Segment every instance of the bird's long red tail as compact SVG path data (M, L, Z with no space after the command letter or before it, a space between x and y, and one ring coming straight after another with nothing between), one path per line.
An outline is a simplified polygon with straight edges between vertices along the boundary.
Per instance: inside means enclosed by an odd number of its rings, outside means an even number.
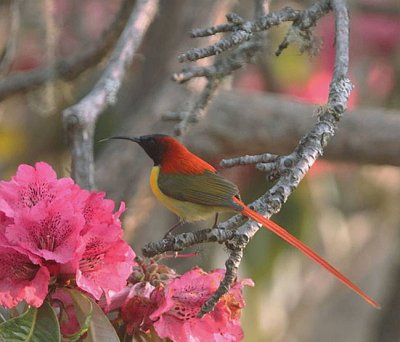
M248 207L242 202L236 198L233 198L235 202L244 207L241 213L249 218L254 220L276 234L284 240L295 247L304 254L308 257L315 262L320 265L333 275L344 284L359 295L367 302L371 305L376 308L380 308L380 305L375 301L364 293L360 288L351 281L334 267L305 244L293 236L283 228L278 225L272 221L264 217L260 214L254 211Z

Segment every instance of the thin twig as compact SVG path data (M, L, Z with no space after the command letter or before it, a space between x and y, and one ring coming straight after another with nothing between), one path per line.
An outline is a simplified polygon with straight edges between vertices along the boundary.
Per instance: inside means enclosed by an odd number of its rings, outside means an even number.
M267 30L286 21L293 21L293 26L278 49L279 54L292 40L296 39L301 43L300 52L308 51L314 54L319 51L319 45L313 35L311 29L319 18L330 10L329 1L325 0L315 3L304 11L300 11L287 7L279 11L268 13L268 1L258 0L255 3L255 20L245 22L237 13L230 13L226 15L228 23L224 25L218 25L203 29L194 29L191 34L192 37L203 37L222 32L231 32L230 34L222 38L216 43L204 48L194 48L179 56L179 61L194 61L206 57L219 54L224 51L231 50L229 54L218 58L211 66L191 66L183 68L181 72L173 74L173 78L176 82L183 83L197 77L205 77L209 81L198 100L189 110L178 113L169 113L162 117L166 120L174 120L179 121L174 130L176 135L182 135L188 132L191 125L199 121L200 116L204 117L208 109L207 105L210 101L202 101L210 95L210 84L215 84L216 80L220 80L250 62L257 53L262 51L264 38L262 32ZM212 94L217 90L214 86Z
M329 0L323 0L315 3L311 6L307 10L300 14L303 18L295 20L289 29L282 42L274 54L278 57L289 45L289 44L294 42L301 46L299 49L301 53L308 52L310 55L314 55L318 54L321 47L321 41L315 37L312 30L318 20L329 11L331 10Z
M205 115L207 106L215 95L217 91L218 87L220 83L220 79L216 78L210 78L207 83L204 89L195 103L193 107L187 114L183 116L182 120L175 126L175 134L179 136L187 133L189 128L190 124L197 122Z
M112 53L109 63L101 77L91 91L79 102L63 111L63 119L64 125L70 144L72 156L72 175L76 182L83 187L89 189L94 189L93 138L95 123L99 115L110 105L114 104L126 70L130 64L149 26L155 17L158 7L158 0L138 0L134 6L127 24Z
M231 32L236 25L236 24L231 23L227 23L227 24L216 25L209 28L205 28L205 29L201 28L193 29L190 33L190 37L193 38L207 37L218 33Z
M167 237L162 240L148 243L142 248L142 252L144 256L149 257L153 257L157 255L162 254L166 252L178 252L183 250L186 248L203 243L212 242L217 242L222 243L227 241L231 239L234 234L234 230L224 229L208 229L198 230L193 232L189 232L180 234L173 237Z
M46 61L48 66L49 64L50 77L54 79L55 75L54 63L56 54L56 46L58 31L55 21L54 11L55 7L53 0L45 0L43 3L43 12L46 29ZM44 98L45 102L45 111L49 113L55 110L55 105L56 93L55 84L51 82L47 82L45 85L45 94Z
M232 249L229 257L225 263L226 270L225 275L218 288L209 300L204 303L198 316L201 317L205 314L213 310L214 307L221 297L228 292L231 286L237 278L237 274L240 263L243 257L243 248Z
M290 170L294 166L296 157L294 154L286 156L279 156L272 154L267 153L263 154L250 156L248 155L230 159L225 159L220 162L220 166L224 168L228 168L240 165L247 165L256 164L256 169L265 172L268 176L269 181L273 181L277 179L286 172Z
M234 50L231 55L227 56L216 61L213 65L202 67L194 66L183 68L182 71L173 75L173 80L179 83L184 83L195 77L204 77L209 78L214 77L222 78L233 73L234 71L249 63L254 55L262 49L262 45L260 39L254 39L251 41L241 45L238 49Z
M241 165L246 165L262 163L269 163L274 162L277 160L278 156L273 154L265 153L266 154L255 155L251 156L249 155L242 156L235 158L229 159L225 159L220 162L220 166L224 168L228 168Z
M219 54L241 44L246 41L251 39L255 33L268 30L272 27L288 21L293 22L301 30L305 31L314 26L317 20L331 10L328 0L323 0L315 3L307 9L303 11L295 10L290 7L287 7L281 10L269 13L258 17L252 21L242 22L238 21L230 25L223 26L225 32L230 31L231 34L221 39L217 42L209 46L201 48L193 48L182 54L178 58L180 62L189 61L195 61L199 59ZM221 24L217 27L211 27L203 30L199 29L194 30L194 32L206 33L217 32L221 29Z
M179 83L183 83L195 77L205 77L209 80L198 100L189 111L177 113L169 113L163 116L163 120L175 120L179 121L174 130L176 135L182 135L188 132L190 125L199 121L200 117L204 117L208 110L208 106L212 97L214 96L222 79L236 70L249 63L251 59L257 52L261 51L262 47L259 36L252 41L241 46L229 56L217 60L213 65L206 67L191 67L185 68L179 73L173 74L173 79Z
M193 48L182 54L178 58L179 62L190 61L195 61L199 59L219 54L241 44L246 41L250 40L253 36L254 33L267 30L273 26L277 26L283 22L297 20L301 12L288 7L287 7L279 11L273 12L252 21L248 21L241 24L231 26L232 32L228 35L217 42L209 46L201 48Z
M214 96L222 79L236 70L249 63L256 53L261 52L263 47L262 41L263 37L260 32L253 35L251 40L242 44L229 55L216 59L212 65L200 67L196 66L185 67L180 73L173 74L173 78L176 82L183 83L195 77L206 77L208 82L200 96L191 109L185 112L177 113L169 113L163 117L166 120L175 120L179 121L174 130L176 135L181 135L186 134L189 130L190 126L199 121L200 118L206 115L211 98ZM203 37L222 32L231 31L235 31L243 25L244 21L240 16L234 13L230 13L225 16L229 23L225 25L219 25L204 29L196 29L191 32L191 37ZM268 7L263 0L257 0L255 8L255 18L260 17L266 14L265 11Z

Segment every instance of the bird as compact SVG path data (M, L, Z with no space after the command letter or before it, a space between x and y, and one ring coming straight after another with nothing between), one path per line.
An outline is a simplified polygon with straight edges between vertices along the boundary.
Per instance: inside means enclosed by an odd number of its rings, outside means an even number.
M101 140L118 139L129 140L140 145L154 163L150 173L150 187L156 198L168 209L177 215L181 219L178 223L199 221L221 212L231 211L239 213L265 227L296 248L313 261L321 266L334 276L345 285L356 293L374 308L380 308L379 304L365 293L355 284L327 261L302 242L276 223L253 210L240 200L239 189L235 184L217 173L216 169L207 162L188 150L182 143L172 136L161 134L152 134L135 137L114 136Z

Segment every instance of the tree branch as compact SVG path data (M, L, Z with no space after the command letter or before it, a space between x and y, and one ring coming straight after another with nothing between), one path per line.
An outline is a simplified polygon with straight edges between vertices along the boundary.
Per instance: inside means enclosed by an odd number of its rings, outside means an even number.
M112 53L109 63L101 77L89 94L88 94L79 102L63 111L63 121L70 145L72 156L72 175L76 182L84 188L90 189L94 188L93 136L96 121L99 115L110 105L115 104L117 93L122 83L125 71L130 64L135 53L139 47L144 36L157 11L158 5L158 0L137 0L127 24Z
M331 9L328 0L317 2L302 12L288 7L272 13L268 13L268 4L262 0L256 0L255 5L255 20L245 22L237 13L230 13L226 15L228 23L203 29L193 29L190 35L195 38L208 36L223 32L232 32L213 44L204 48L194 48L179 56L179 61L193 61L214 55L218 55L222 52L232 50L228 55L218 58L211 66L191 66L183 68L181 72L173 75L173 79L181 84L195 77L206 77L208 82L198 100L188 111L177 113L169 113L163 117L168 120L178 120L174 130L176 135L182 135L188 132L190 126L199 121L200 117L204 117L207 112L207 102L201 100L212 96L217 88L211 86L236 70L249 63L254 56L263 49L264 36L261 32L287 21L294 23L276 53L278 55L293 41L300 42L300 52L308 51L313 54L319 51L320 45L313 35L311 29L315 25L317 20Z
M312 113L316 111L317 106L298 101L288 96L266 93L247 93L239 91L221 91L210 107L210 114L205 125L198 125L191 135L189 145L202 155L214 157L216 156L242 154L259 154L268 150L274 154L287 154L298 142L299 138L307 132L312 126L315 119ZM364 164L400 166L400 141L399 137L400 125L400 112L396 110L387 110L380 108L358 108L350 111L340 122L340 128L334 138L334 144L330 144L324 151L324 159L335 161ZM243 113L247 114L243 120Z
M199 99L194 103L189 111L177 113L169 113L163 117L167 120L175 120L179 121L176 125L174 131L177 136L186 134L191 126L205 116L208 110L208 106L216 92L220 84L222 79L231 74L236 70L249 63L254 56L263 49L262 41L264 36L260 33L256 33L252 37L251 41L243 43L229 55L223 58L219 58L210 66L200 67L192 66L185 68L179 73L174 74L173 78L176 82L183 83L195 77L206 77L207 83L199 97ZM237 27L243 24L243 19L238 15L234 13L230 13L225 16L229 22L227 25L219 25L206 29L198 29L192 30L191 37L205 37L219 32L236 31ZM255 0L255 18L264 16L268 7L264 0Z
M20 93L27 92L35 88L39 87L48 82L60 79L69 81L76 78L91 67L98 64L108 52L124 28L135 1L131 0L125 0L121 6L121 8L114 20L107 30L102 34L97 44L84 49L80 54L71 57L64 60L56 61L54 65L48 66L30 71L13 74L3 78L0 81L0 101L15 94Z
M207 108L217 91L220 84L220 79L218 78L209 77L206 85L203 90L199 96L197 101L193 104L191 109L187 111L181 112L170 112L164 115L163 118L165 120L178 120L180 123L176 124L174 130L175 134L179 136L187 133L191 125L198 122L202 118L206 115Z
M180 62L189 61L195 61L199 59L219 54L243 43L253 38L254 34L269 29L273 26L277 26L287 21L294 22L301 30L305 30L315 25L316 21L331 10L330 5L328 0L324 0L315 3L307 9L303 11L295 10L291 7L287 7L281 10L260 16L254 20L245 22L236 14L234 13L227 16L229 23L225 25L220 25L205 29L196 29L192 31L192 37L199 37L213 33L224 32L232 32L227 36L213 44L202 48L193 48L182 54L178 57Z
M349 27L347 8L342 0L332 0L332 7L335 13L336 41L336 51L334 72L330 86L327 105L320 109L317 122L307 135L303 137L293 152L289 155L291 168L286 170L272 188L267 191L264 195L251 204L251 207L267 217L277 213L314 163L318 157L322 155L325 147L336 131L338 122L346 108L348 98L353 87L347 76L348 62L348 25ZM250 221L235 231L234 236L229 241L225 241L226 245L232 252L226 263L227 269L224 278L214 296L204 304L198 316L202 316L213 309L218 301L229 289L236 274L243 250L259 228L258 224ZM329 1L322 1L318 4L325 5L327 11L331 9ZM231 220L240 221L241 215L236 215ZM304 20L305 16L297 20ZM306 27L309 22L303 23Z

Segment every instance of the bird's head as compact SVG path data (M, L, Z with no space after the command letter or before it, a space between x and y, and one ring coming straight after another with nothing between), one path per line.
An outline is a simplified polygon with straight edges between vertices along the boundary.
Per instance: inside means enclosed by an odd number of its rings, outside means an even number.
M162 134L154 134L135 137L114 136L100 141L112 139L120 139L132 141L138 143L153 161L155 166L160 166L162 171L165 173L175 173L200 174L207 170L211 172L216 172L215 168L191 152L178 140L170 136Z
M138 143L144 150L153 161L155 166L160 165L162 162L164 155L172 150L180 149L184 147L179 141L170 136L162 134L153 134L151 135L146 135L137 137L133 137L115 136L101 140L103 141L111 139L119 139L132 141Z

